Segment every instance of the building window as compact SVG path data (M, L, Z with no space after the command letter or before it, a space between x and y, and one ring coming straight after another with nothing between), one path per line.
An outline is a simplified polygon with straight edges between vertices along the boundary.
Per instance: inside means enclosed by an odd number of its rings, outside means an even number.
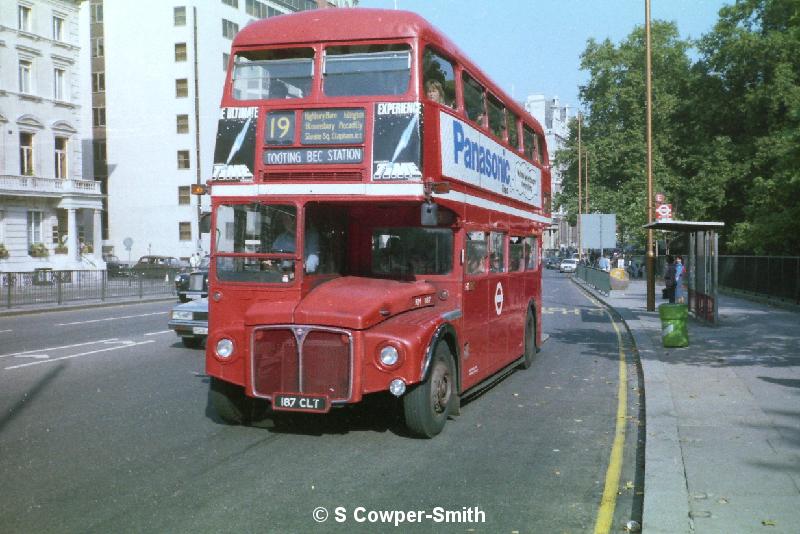
M222 3L229 6L234 8L238 8L238 0L222 0Z
M186 26L186 7L184 6L174 7L174 26Z
M92 50L92 57L104 57L104 42L102 37L100 38L96 38L92 39L92 44L91 42Z
M68 141L67 137L61 137L57 136L55 139L55 151L54 155L55 165L54 174L55 178L65 179L68 177L67 170L67 157L68 153L67 149Z
M181 98L188 97L188 79L176 79L175 83L176 91L176 98Z
M20 132L20 174L30 176L34 175L34 161L33 142L34 134L26 132Z
M227 53L223 53L223 67L222 71L227 72L228 65L230 57L230 54Z
M105 161L107 158L106 141L96 140L93 143L93 157L94 161Z
M32 92L32 61L20 59L19 62L19 89L20 93L31 94Z
M96 93L103 92L105 91L105 77L104 72L93 72L92 75L92 91Z
M222 18L222 31L223 37L227 38L232 40L238 32L239 28L238 24L232 22Z
M183 62L187 60L187 48L186 43L175 43L175 62Z
M53 39L57 41L64 41L64 32L65 22L64 18L57 16L53 16L52 22L53 22L52 28L53 32Z
M265 18L267 10L266 8L267 6L257 0L246 0L246 10L247 14L259 18Z
M31 7L23 5L18 5L18 28L20 31L31 32Z
M65 80L66 82L66 70L59 68L55 68L53 72L53 81L54 87L53 98L59 101L63 101L67 100L66 95Z
M191 241L191 222L179 222L179 241Z
M189 133L189 116L186 114L181 114L176 116L176 131L178 134Z
M106 141L102 140L94 140L93 143L93 159L95 163L105 163L107 156Z
M43 234L42 230L43 224L43 213L40 211L27 211L28 243L29 247L34 243L42 243L42 238Z
M178 169L190 169L190 154L189 150L179 150L177 153L177 159Z
M101 127L106 125L106 112L105 107L92 107L93 123L93 127Z
M91 7L91 23L103 23L103 4L92 4Z
M191 203L191 199L190 186L178 186L178 205L188 205Z

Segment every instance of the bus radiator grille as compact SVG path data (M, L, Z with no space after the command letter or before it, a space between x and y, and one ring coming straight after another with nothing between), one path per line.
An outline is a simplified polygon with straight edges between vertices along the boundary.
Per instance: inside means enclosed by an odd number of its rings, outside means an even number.
M351 392L351 342L347 333L339 331L317 330L301 327L292 329L284 328L268 328L258 329L254 332L253 353L253 384L254 394L261 397L272 398L275 392L297 392L307 394L326 395L332 400L348 400Z

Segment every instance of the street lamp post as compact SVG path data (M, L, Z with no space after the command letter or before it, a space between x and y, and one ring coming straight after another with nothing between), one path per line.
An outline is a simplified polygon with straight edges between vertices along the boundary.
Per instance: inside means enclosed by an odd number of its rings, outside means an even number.
M582 201L582 184L583 180L582 176L581 157L581 130L582 116L579 111L577 118L578 120L578 149L577 153L578 169L578 215L577 222L578 244L578 261L580 262L582 258L581 227Z
M650 15L650 0L645 0L646 22L645 26L646 40L646 124L647 150L647 215L648 225L654 221L653 205L652 149L652 92L651 69L651 38ZM655 265L653 231L651 227L647 229L647 253L646 258L647 288L646 305L647 311L655 311Z

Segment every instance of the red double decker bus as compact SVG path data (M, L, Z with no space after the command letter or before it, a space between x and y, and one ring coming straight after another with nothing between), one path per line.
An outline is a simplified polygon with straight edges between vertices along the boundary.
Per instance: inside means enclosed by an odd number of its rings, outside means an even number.
M361 401L369 394L388 391L401 399L407 427L413 434L430 437L440 433L449 415L457 414L461 398L504 370L530 366L541 341L541 234L549 223L550 175L542 128L530 115L484 75L449 40L416 13L357 8L313 11L275 17L250 24L235 37L222 102L210 189L213 215L209 302L211 320L206 355L210 404L224 421L246 424L261 409L318 412Z

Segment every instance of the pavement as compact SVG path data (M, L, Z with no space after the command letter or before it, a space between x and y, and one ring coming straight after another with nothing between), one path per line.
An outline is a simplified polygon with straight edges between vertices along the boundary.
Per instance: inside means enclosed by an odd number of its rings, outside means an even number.
M645 482L642 532L647 533L800 533L800 312L778 308L731 296L719 295L719 323L713 327L691 317L689 321L689 346L684 348L663 348L658 311L646 312L646 280L633 280L625 290L613 290L606 296L588 287L594 296L618 312L635 341L644 376L645 416ZM657 306L665 301L660 300L662 286L656 285Z

